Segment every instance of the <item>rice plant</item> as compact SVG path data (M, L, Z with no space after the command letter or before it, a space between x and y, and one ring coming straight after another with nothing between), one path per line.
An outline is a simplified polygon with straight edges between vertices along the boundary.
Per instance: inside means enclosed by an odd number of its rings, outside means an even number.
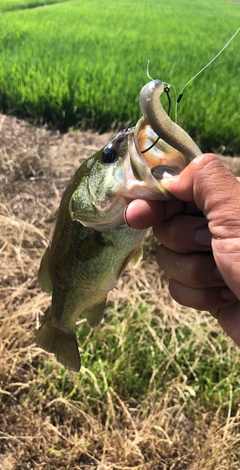
M135 123L140 116L138 101L140 89L149 79L145 73L149 59L151 76L173 84L177 90L177 97L187 81L215 56L239 27L240 7L238 3L200 0L191 3L184 0L172 0L119 2L107 0L91 0L56 2L43 0L28 2L10 0L1 2L0 33L0 107L4 113L10 113L39 122L43 122L64 131L72 127L91 128L101 131L118 128ZM240 33L218 59L187 87L178 108L178 121L198 142L203 150L227 149L235 154L239 148L239 111L240 107L239 86L240 61L239 56ZM173 86L171 90L172 108L172 119L175 115L175 96Z

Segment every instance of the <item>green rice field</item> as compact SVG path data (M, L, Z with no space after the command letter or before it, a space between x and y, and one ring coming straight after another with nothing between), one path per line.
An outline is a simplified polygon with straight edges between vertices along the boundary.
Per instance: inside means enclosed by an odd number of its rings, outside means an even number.
M240 26L240 3L221 0L198 0L191 2L184 0L141 0L119 0L77 0L73 1L39 0L2 0L0 6L0 111L9 113L65 131L71 128L91 128L102 131L135 124L140 115L138 101L140 89L149 79L146 74L147 64L150 60L150 76L175 85L178 96L185 84L216 55ZM198 142L203 150L226 150L231 153L238 153L240 146L239 132L240 112L239 75L240 71L240 33L217 60L188 86L178 107L178 121ZM173 120L175 115L175 94L172 86L171 93Z

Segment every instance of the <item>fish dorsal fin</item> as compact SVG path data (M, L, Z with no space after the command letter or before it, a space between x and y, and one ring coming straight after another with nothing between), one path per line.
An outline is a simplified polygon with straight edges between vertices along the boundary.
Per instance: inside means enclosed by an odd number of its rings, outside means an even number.
M48 246L42 258L40 265L38 276L38 280L41 288L44 292L51 293L52 291L52 283L50 271L50 256L51 258L50 246Z
M143 257L143 249L142 244L133 255L131 259L130 258L130 262L133 268L137 268Z
M83 316L86 318L88 323L91 328L96 328L100 323L104 315L104 311L106 304L106 300L104 300L104 301L96 305L95 305L84 312Z

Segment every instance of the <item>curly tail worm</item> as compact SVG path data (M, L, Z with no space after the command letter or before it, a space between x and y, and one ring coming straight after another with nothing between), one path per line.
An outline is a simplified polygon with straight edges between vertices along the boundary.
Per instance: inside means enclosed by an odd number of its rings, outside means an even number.
M152 80L143 87L140 93L140 108L143 115L157 135L177 150L184 154L189 159L188 163L194 158L202 153L198 147L187 133L179 126L170 119L161 104L160 97L164 90L164 84L159 80Z

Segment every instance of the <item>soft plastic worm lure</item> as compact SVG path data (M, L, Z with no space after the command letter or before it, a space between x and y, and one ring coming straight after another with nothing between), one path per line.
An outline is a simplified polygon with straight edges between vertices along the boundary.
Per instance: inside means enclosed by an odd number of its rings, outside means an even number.
M182 128L172 121L165 111L161 104L160 97L164 90L164 84L159 80L152 80L143 87L140 93L140 108L144 117L158 136L170 145L183 154L189 159L188 163L194 158L202 153L201 151L191 138Z

